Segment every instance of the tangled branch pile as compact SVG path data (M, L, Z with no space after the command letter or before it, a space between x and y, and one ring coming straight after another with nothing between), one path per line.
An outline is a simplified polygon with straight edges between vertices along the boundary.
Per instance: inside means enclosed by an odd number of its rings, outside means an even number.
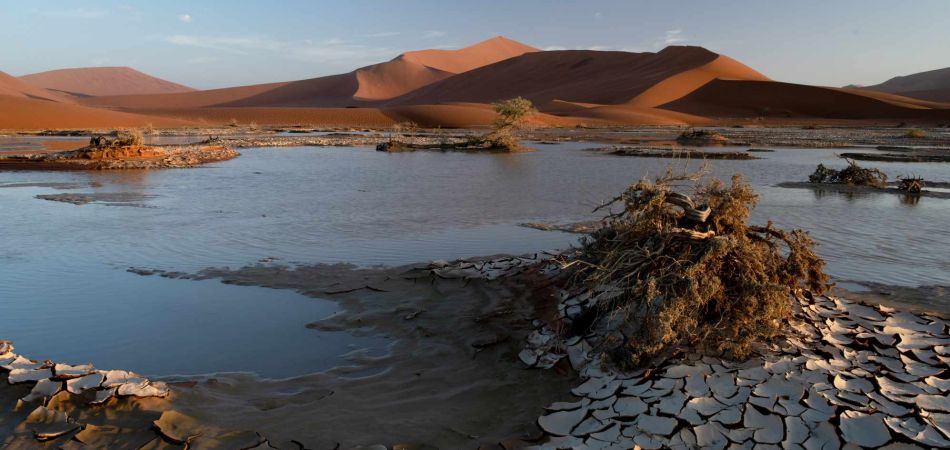
M137 130L125 130L121 131L115 131L106 135L95 135L90 138L90 147L97 148L112 148L140 146L144 144L144 138L142 133Z
M597 303L598 315L589 326L608 338L606 351L622 366L633 367L671 347L691 344L702 350L731 353L734 357L743 358L752 351L754 343L776 336L791 313L793 291L803 287L819 295L827 289L827 277L823 271L824 261L813 252L814 241L802 230L782 231L771 226L753 226L746 223L758 199L750 185L736 174L729 187L716 179L699 185L693 198L674 192L671 187L678 181L700 181L702 173L678 177L668 173L654 182L644 180L633 185L606 205L621 205L623 210L606 217L605 226L584 242L576 259L567 263L567 283L574 289L606 290L613 293Z
M881 187L886 187L887 183L887 175L878 169L874 168L870 169L859 167L855 161L848 159L849 166L841 170L837 170L828 168L822 164L818 165L814 173L809 176L809 182L816 183L847 184L851 185Z

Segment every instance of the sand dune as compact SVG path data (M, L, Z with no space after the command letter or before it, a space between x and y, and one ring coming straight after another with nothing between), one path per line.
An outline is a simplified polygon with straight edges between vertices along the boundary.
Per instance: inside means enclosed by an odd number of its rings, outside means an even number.
M176 94L137 96L113 96L84 99L82 103L89 106L135 109L144 109L216 107L323 107L374 106L380 102L406 94L419 88L471 69L537 50L531 47L504 38L498 37L458 50L426 50L406 53L386 62L361 68L349 73L295 81Z
M168 108L135 110L138 114L172 119L183 119L199 125L211 125L215 126L227 124L234 120L243 125L254 123L261 125L283 125L362 127L388 127L399 121L388 116L376 108L305 108L221 107L212 107L208 108Z
M123 95L175 93L195 91L192 88L151 76L128 67L91 67L54 70L22 76L20 79L32 85L63 94L77 97Z
M182 119L155 117L86 107L78 105L31 98L0 95L0 129L95 128L130 127L140 127L151 125L158 127L176 127L194 125Z
M925 109L904 107L866 95L860 95L846 90L768 81L728 80L713 80L694 92L680 99L661 106L661 108L700 116L718 118L761 117L782 117L786 118L807 117L838 119L903 119L944 120L950 118L950 110Z
M673 75L657 83L628 102L630 105L644 107L655 107L678 99L698 89L713 79L738 80L750 80L769 81L767 77L743 64L726 56L719 55L716 59L702 66Z
M27 77L36 81L41 74L76 83L84 77L95 80L88 86L55 85L58 90L81 93L79 97L56 94L0 72L0 92L5 112L0 128L34 128L111 126L124 126L178 124L222 125L233 120L243 124L383 127L409 120L428 127L467 127L488 125L496 118L489 103L518 96L530 98L541 112L531 119L535 126L614 125L695 125L721 123L737 117L786 121L798 119L871 120L883 119L944 121L950 119L950 104L859 88L827 88L776 82L740 62L697 46L672 46L655 53L573 50L544 52L502 37L496 37L459 50L426 50L403 53L394 59L347 73L304 80L209 90L153 94L89 96L144 88L149 77L129 69L54 71ZM118 80L115 87L96 85L111 76ZM940 85L921 83L900 86L931 87ZM78 102L81 106L64 107L64 102ZM175 84L167 89L189 89ZM26 114L13 114L20 107Z
M904 96L939 102L950 102L950 67L903 76L895 77L880 84L861 88L869 90L897 94Z
M206 107L238 101L256 95L287 85L287 82L271 83L182 93L150 95L110 96L82 98L78 100L80 104L93 107L102 107L124 109L181 109Z
M468 71L527 53L537 52L541 50L501 36L498 36L458 50L425 50L408 52L401 55L403 59L445 72L456 74Z
M702 66L715 60L719 55L699 47L669 47L657 53L636 53L580 50L550 51L530 53L467 72L433 84L393 100L390 104L430 104L450 102L467 102L486 103L517 96L524 96L539 105L545 105L555 100L604 104L617 104L629 101L649 88L673 75Z
M0 70L0 96L7 96L59 102L65 100L56 94L35 86L29 84Z

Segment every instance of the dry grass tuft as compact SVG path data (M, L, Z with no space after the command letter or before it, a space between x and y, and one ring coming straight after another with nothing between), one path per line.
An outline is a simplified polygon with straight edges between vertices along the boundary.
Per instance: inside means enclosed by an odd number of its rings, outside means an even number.
M910 138L918 139L925 138L927 137L927 133L923 130L919 129L910 129L905 135L905 137Z
M748 357L755 344L780 334L792 311L792 292L805 287L818 295L826 291L828 278L823 271L824 261L813 252L814 242L805 231L776 229L770 223L763 227L748 224L749 215L757 202L757 196L749 184L736 174L729 186L716 179L699 183L692 198L672 190L678 182L703 180L703 172L678 177L669 172L655 181L641 180L604 206L620 205L623 209L606 217L605 226L584 242L578 254L565 261L568 287L614 291L609 300L598 303L599 315L591 326L608 339L606 350L624 367L636 366L672 347L691 345L707 351L724 352L738 358Z

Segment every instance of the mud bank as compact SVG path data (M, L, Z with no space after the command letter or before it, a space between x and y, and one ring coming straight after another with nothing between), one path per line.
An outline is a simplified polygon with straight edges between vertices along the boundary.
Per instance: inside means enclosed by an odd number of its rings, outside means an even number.
M87 147L77 150L49 153L20 155L10 154L0 155L0 170L104 170L182 168L194 167L206 163L228 160L236 157L240 154L228 146L216 144L206 145L162 146L139 146L103 149L92 147Z

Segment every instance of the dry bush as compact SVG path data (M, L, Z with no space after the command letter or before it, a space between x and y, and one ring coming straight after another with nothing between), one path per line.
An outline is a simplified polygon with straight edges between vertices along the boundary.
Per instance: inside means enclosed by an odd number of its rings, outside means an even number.
M517 131L523 127L529 117L537 111L531 101L522 97L510 99L493 104L497 117L490 132L480 138L481 143L493 148L499 148L511 151L518 151L522 149L520 141L516 135Z
M702 129L688 129L679 135L676 140L679 144L684 145L700 146L709 145L719 145L728 143L729 139L717 131Z
M887 175L876 168L869 169L860 167L854 160L847 159L848 167L841 170L835 170L819 164L816 169L809 177L809 182L816 183L847 184L861 186L869 186L882 188L887 186Z
M924 186L924 181L922 177L899 177L899 181L898 190L904 192L916 194L921 193Z
M747 224L750 214L757 202L757 196L749 184L736 174L728 186L717 180L698 184L693 198L674 192L673 185L681 181L699 181L701 173L676 177L669 171L654 182L644 180L632 185L606 205L620 205L624 209L605 218L605 226L586 240L573 260L566 261L569 289L607 289L615 294L598 303L598 318L591 326L602 335L609 336L606 349L624 367L636 366L672 346L689 345L742 358L748 356L755 344L780 334L784 323L791 315L794 290L805 287L818 295L826 291L828 278L823 271L824 262L813 250L814 242L805 231L775 229L770 222L764 227Z

